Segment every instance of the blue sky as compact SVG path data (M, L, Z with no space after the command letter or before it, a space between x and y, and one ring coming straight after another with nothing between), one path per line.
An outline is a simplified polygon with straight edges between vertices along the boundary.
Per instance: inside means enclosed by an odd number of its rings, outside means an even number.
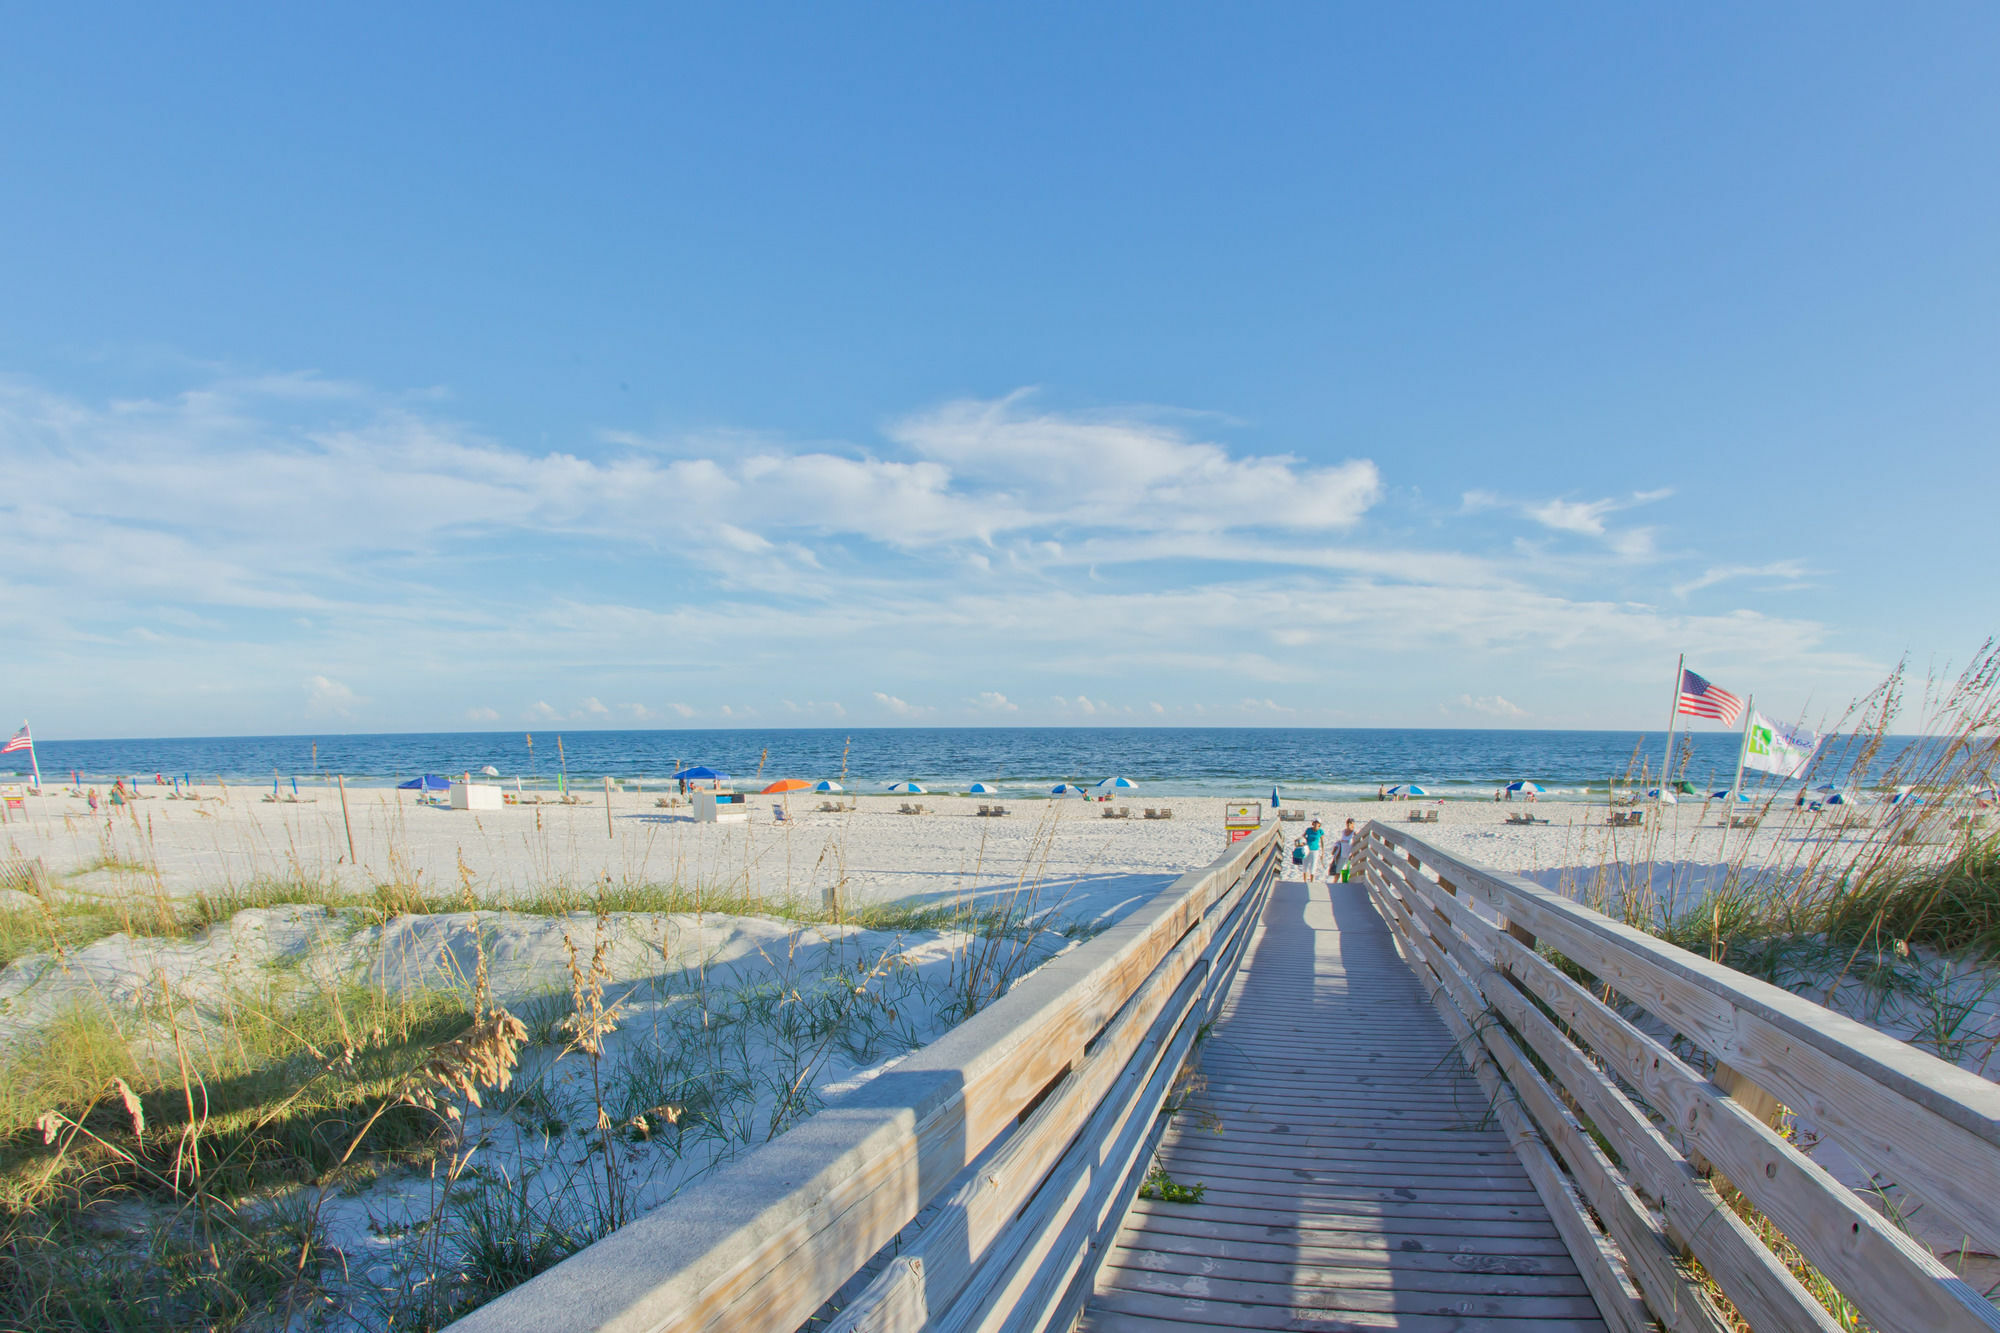
M1992 628L2000 374L1999 12L1990 7L1148 6L387 8L303 12L56 6L14 12L0 61L0 710L53 737L524 726L1075 722L1658 727L1675 656L1788 714L1837 707L1898 659L1961 662Z

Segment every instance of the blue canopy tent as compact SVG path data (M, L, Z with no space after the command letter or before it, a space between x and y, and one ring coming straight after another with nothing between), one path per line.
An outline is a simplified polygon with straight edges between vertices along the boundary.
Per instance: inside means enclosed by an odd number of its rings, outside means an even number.
M445 791L449 789L450 784L448 779L434 774L427 774L398 784L398 790Z
M673 775L674 780L697 781L714 781L719 782L731 780L729 774L704 766L698 766L682 770Z

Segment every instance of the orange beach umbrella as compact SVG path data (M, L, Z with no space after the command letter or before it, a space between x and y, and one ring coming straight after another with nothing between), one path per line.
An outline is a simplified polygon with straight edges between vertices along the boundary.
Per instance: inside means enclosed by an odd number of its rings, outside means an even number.
M775 782L762 789L761 794L775 794L808 789L813 785L806 781L797 779L784 779Z

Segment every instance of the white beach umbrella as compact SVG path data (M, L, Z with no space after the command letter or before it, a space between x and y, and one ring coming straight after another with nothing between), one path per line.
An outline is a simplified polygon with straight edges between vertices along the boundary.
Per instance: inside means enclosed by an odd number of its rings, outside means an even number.
M996 788L991 784L976 781L971 784L968 790L970 794L996 794Z
M1647 789L1646 796L1663 804L1678 804L1678 797L1670 790L1659 788Z
M839 782L831 780L823 780L814 785L813 790L818 792L835 793L843 792L844 788Z
M1106 778L1097 784L1097 790L1104 792L1116 790L1136 790L1136 784L1125 778L1118 776Z

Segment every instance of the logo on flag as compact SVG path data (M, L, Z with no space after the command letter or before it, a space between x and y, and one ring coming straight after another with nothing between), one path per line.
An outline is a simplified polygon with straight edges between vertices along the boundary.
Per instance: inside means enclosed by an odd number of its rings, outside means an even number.
M32 751L33 745L28 725L24 724L4 745L0 745L0 754L9 753L24 750Z
M1708 718L1733 726L1742 717L1742 701L1736 696L1722 689L1690 670L1683 669L1676 709L1676 714Z
M1742 760L1744 769L1771 773L1784 778L1794 778L1802 775L1810 763L1821 738L1810 729L1774 721L1753 709Z

